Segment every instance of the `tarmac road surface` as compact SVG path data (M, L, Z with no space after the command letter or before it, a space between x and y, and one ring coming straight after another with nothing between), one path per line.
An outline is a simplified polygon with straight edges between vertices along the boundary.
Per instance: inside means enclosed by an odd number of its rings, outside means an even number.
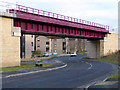
M67 64L67 66L63 68L55 70L49 71L41 72L30 74L18 76L13 77L5 78L2 79L2 87L5 88L86 88L90 86L100 82L104 80L108 77L112 75L117 72L118 66L113 64L103 62L89 61L82 60L81 58L87 56L85 55L78 55L75 57L61 57L51 59L53 60L58 60L63 62Z

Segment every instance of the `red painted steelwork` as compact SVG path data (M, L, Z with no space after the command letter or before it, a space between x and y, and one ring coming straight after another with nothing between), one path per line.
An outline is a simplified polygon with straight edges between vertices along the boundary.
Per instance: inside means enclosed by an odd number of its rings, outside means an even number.
M19 19L14 19L14 26L18 27L22 27L21 28L22 31L37 32L41 32L54 34L65 35L79 36L93 38L100 38L98 39L103 38L105 37L105 33L103 32L98 32L97 30L97 32L90 30L83 29L79 28L75 28L71 27L63 26L51 24L39 22L31 21Z
M96 23L84 20L71 17L62 15L59 14L46 11L36 9L29 7L24 6L16 4L16 10L21 11L28 13L32 13L32 14L45 16L54 18L63 20L67 21L74 22L78 23L83 24L94 26L104 28L106 28L106 30L109 30L109 26Z
M57 19L45 16L42 16L38 15L40 16L33 14L20 11L16 11L17 18L26 19L26 20L30 20L42 22L55 24L59 25L72 27L85 29L97 31L104 32L108 33L109 31L104 28L94 26L83 24L82 24L75 22L67 21L59 19Z
M106 29L109 29L109 26L105 26L105 25L98 24L91 22L83 20L70 17L54 13L44 11L35 9L33 8L23 6L19 5L17 5L16 10L11 8L10 13L16 13L17 18L14 19L14 26L21 27L21 30L25 31L38 32L50 33L64 35L80 36L84 37L99 38L104 38L106 33L108 33L110 32Z

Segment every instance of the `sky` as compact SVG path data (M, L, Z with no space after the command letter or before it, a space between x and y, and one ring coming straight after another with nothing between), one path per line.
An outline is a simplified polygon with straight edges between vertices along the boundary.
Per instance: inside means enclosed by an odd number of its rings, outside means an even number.
M68 16L74 17L76 18L85 20L94 22L99 23L105 25L107 25L113 28L117 28L118 26L118 1L120 0L3 0L5 1L16 4L16 3L22 5L32 7L38 9L47 11L56 13ZM2 0L0 0L0 1L4 1Z

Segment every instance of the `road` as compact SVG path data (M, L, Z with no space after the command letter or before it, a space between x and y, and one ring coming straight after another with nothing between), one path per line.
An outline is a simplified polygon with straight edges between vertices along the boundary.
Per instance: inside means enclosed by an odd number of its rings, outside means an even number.
M80 59L86 55L79 55L75 57L63 57L55 58L53 59L62 61L67 64L67 67L66 67L60 69L49 71L41 72L25 75L18 76L6 78L1 79L3 80L2 85L3 88L85 88L96 83L100 82L104 80L109 76L117 72L117 65L101 62L91 61L87 61Z

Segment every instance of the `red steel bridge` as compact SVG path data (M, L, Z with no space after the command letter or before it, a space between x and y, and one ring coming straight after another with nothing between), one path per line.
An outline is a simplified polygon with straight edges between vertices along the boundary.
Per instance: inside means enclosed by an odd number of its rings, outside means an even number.
M9 13L14 13L16 14L16 18L14 18L14 26L17 27L21 27L22 33L38 34L49 35L65 36L72 37L90 38L91 39L103 39L108 32L109 34L109 26L96 23L88 21L75 18L67 16L62 15L55 13L45 11L36 9L33 8L20 5L17 4L16 7L16 9L9 9Z

